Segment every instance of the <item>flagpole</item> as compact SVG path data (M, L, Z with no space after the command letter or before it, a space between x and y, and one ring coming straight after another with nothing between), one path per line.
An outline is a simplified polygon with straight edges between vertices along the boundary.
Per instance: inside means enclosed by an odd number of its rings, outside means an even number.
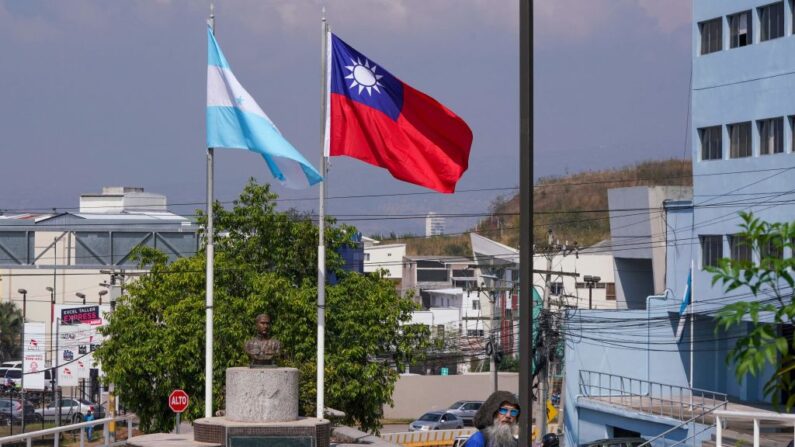
M205 355L205 417L212 417L213 352L213 304L214 282L214 238L213 215L214 189L213 181L214 173L214 149L207 147L207 215L206 236L207 240L206 251L206 327L205 332L206 336ZM214 4L211 0L208 23L214 36L215 33L215 25Z
M321 24L322 35L321 52L322 87L321 112L321 147L320 172L323 179L319 186L319 215L318 226L319 238L318 247L317 298L317 379L316 414L317 419L324 419L324 378L325 318L325 200L327 177L326 139L327 115L327 49L328 41L327 37L329 28L325 16L325 8L323 6Z
M690 268L691 273L690 292L690 369L689 374L691 393L691 409L692 407L692 390L694 387L694 334L695 305L694 280L695 275L694 268L694 262L691 256L691 264Z

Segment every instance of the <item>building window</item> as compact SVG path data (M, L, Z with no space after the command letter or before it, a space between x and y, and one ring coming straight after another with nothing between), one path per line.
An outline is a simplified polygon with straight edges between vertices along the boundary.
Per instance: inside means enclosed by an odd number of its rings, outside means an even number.
M467 331L467 336L473 337L474 336L483 337L484 335L484 331L481 329L476 329L474 330L470 329L468 330Z
M747 239L739 235L732 235L729 237L730 253L731 258L733 261L752 262L752 247L748 244Z
M781 37L784 35L784 5L782 1L761 7L758 10L760 21L760 41L765 41Z
M746 122L744 123L738 123L729 125L728 127L730 139L730 158L737 158L750 157L752 154L751 122Z
M596 289L602 289L606 288L607 283L601 282L597 282L599 283L594 283L593 288ZM576 284L576 288L579 289L587 289L589 288L587 283L583 282L577 282Z
M728 16L730 35L730 48L742 47L751 44L751 15L752 17L751 11L745 11L729 16Z
M702 267L713 266L717 266L718 262L723 256L722 249L723 251L723 238L719 235L708 235L704 236L701 236L702 260Z
M616 294L615 283L605 283L606 287L606 300L613 301L617 300L616 299Z
M760 155L766 155L778 153L783 153L783 118L775 118L758 121L760 137Z
M722 19L720 18L710 20L699 23L700 34L701 38L701 54L704 55L722 50Z
M772 267L773 261L783 259L783 245L781 237L773 237L760 243L760 263L765 267Z
M699 133L701 142L701 160L715 160L722 159L722 131L721 126L713 126L699 129Z
M550 283L550 294L553 295L558 296L562 294L563 294L563 283L561 282L552 282L554 283Z
M364 260L366 261L370 261L370 253L364 253Z
M476 299L472 301L472 309L475 310L479 310L481 309L481 305L479 300L477 299Z

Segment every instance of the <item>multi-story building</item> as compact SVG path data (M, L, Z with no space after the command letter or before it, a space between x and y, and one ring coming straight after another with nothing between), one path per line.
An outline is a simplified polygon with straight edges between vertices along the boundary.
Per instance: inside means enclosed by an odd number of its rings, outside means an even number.
M443 235L445 234L445 218L437 215L433 212L429 212L426 216L425 221L425 236L428 237Z
M56 307L86 303L90 305L109 305L121 291L121 281L143 273L130 254L137 247L144 246L156 248L164 252L171 260L195 254L198 247L197 227L190 219L168 212L165 196L143 192L143 188L103 188L102 194L86 194L81 196L79 211L58 212L47 214L26 214L0 215L0 301L16 303L21 310L24 306L26 321L46 323L45 343L50 341ZM52 353L54 347L48 347L47 352Z
M379 241L368 237L363 237L364 249L364 272L373 272L381 270L385 271L385 277L400 285L402 280L403 268L403 259L406 254L406 243L388 244L383 244Z
M665 290L656 295L627 297L628 302L643 303L643 309L607 313L598 311L569 316L568 329L588 324L588 332L580 331L570 338L566 351L566 445L576 445L599 438L623 435L653 437L667 431L668 439L697 444L715 432L703 419L686 423L687 419L720 407L769 405L772 397L764 394L764 384L772 374L772 368L737 378L726 357L738 338L749 331L752 323L748 320L727 331L717 327L715 313L725 305L741 300L758 300L745 289L726 293L721 284L712 285L712 275L705 269L726 257L758 262L760 254L745 247L739 236L740 211L752 212L765 221L792 222L795 218L791 172L795 169L795 87L795 24L792 0L693 0L692 69L690 133L693 174L693 195L664 203L665 228L649 235L649 246L666 246ZM688 278L692 272L692 304L683 317L679 312ZM686 413L659 411L664 408L687 408ZM776 329L783 334L792 333L792 327L784 325ZM618 392L624 401L605 402ZM646 401L646 408L632 407L631 402ZM780 257L795 256L786 249Z

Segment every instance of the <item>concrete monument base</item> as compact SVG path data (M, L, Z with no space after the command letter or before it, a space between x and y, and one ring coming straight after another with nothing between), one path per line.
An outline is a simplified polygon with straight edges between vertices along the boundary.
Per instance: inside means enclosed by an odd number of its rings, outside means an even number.
M236 367L226 369L226 419L230 421L249 422L266 422L293 421L298 418L299 372L296 368L258 368Z
M268 446L291 447L329 447L330 437L331 428L330 421L313 418L301 418L293 421L283 422L249 422L233 421L226 417L213 417L194 420L194 441L227 447L251 447Z

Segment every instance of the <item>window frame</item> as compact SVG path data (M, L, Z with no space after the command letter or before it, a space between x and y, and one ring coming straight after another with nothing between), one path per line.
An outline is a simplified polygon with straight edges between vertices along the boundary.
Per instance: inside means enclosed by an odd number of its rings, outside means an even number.
M717 266L719 260L723 258L723 235L699 235L701 250L701 260L702 268L709 266Z
M753 262L753 247L748 242L746 238L738 234L729 235L729 249L731 261L748 262Z
M722 125L703 127L698 129L700 144L700 153L702 161L717 160L723 159L723 152L722 141L723 133Z
M729 138L729 158L731 159L748 158L753 156L753 146L752 125L751 121L728 124L727 127ZM739 146L747 141L747 147L741 147ZM744 128L746 131L745 136L740 133ZM743 153L740 149L744 149Z
M760 155L771 155L780 153L784 153L784 121L783 117L776 117L756 121L759 134ZM770 146L770 142L771 132L773 138L772 149Z
M726 16L729 27L729 49L739 48L751 45L753 42L753 10L745 10ZM742 16L746 16L746 28L745 33L742 34L739 32L741 28L737 25L740 23L735 21ZM741 36L745 36L745 40L741 41Z
M723 27L723 21L721 17L718 17L713 19L703 21L698 23L700 39L700 54L705 55L721 51L723 50L723 37L722 33ZM717 43L717 48L712 45ZM705 30L708 33L705 37ZM717 36L713 35L714 31Z
M783 1L777 1L757 8L757 14L759 18L760 34L760 42L781 38L785 36L785 17L786 9ZM775 25L777 29L771 33L770 26L771 22L769 13L774 11L774 8L780 8L780 11L777 22Z

